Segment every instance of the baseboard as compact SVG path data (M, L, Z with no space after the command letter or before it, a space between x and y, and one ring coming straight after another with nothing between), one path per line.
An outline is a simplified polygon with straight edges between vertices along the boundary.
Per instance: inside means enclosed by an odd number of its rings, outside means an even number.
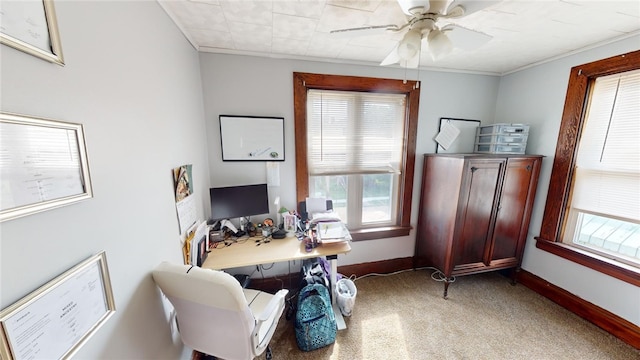
M357 277L368 274L375 273L386 274L394 272L413 268L413 257L408 257L406 258L399 258L380 261L348 265L338 267L338 272L347 277L354 275Z
M517 281L523 285L592 323L637 349L640 349L640 328L634 324L571 293L535 275L524 270L518 271Z

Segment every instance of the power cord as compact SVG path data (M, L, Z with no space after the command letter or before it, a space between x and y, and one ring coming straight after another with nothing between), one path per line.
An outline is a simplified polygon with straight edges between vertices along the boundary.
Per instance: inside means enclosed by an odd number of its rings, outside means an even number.
M352 276L354 282L363 278L374 276L381 276L383 277L395 275L405 272L411 271L426 270L435 270L431 275L432 280L440 282L447 281L446 275L436 268L432 267L419 267L421 268L410 269L406 269L384 274L380 273L371 273L367 274L357 277L353 274L349 277L351 280ZM452 277L448 279L449 284L455 282L456 277Z

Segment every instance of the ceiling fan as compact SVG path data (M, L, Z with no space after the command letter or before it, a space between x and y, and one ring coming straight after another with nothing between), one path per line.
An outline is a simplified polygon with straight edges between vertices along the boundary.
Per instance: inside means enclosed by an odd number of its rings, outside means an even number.
M407 16L407 22L402 25L379 25L335 30L331 31L332 34L353 35L368 35L385 31L394 33L406 31L403 38L388 56L379 65L387 65L398 64L406 68L417 68L419 65L422 43L425 42L425 48L433 59L435 61L449 54L454 47L466 50L472 50L489 41L492 36L454 24L442 24L443 20L451 18L460 18L499 2L500 1L446 0L397 0L402 10Z

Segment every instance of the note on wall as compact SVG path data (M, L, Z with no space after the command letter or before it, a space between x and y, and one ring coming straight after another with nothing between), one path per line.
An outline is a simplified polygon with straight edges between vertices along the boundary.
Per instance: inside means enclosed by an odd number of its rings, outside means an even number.
M435 141L446 150L454 143L460 133L460 130L449 122L446 122L442 124L440 131L436 136Z

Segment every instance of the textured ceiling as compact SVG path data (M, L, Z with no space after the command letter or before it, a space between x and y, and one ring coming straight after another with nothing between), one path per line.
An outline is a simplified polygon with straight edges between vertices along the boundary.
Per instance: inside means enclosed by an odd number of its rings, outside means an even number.
M394 49L404 33L385 32L375 35L345 37L328 33L332 30L365 26L396 24L401 26L409 19L402 11L396 0L236 0L159 0L159 2L197 50L203 52L242 54L256 56L377 65ZM640 0L616 1L572 0L506 0L492 2L487 8L457 19L440 20L439 25L452 23L493 36L491 41L473 51L454 50L449 56L434 62L425 50L420 59L420 68L500 74L507 73L588 47L640 33ZM463 5L479 1L462 0L457 2Z

